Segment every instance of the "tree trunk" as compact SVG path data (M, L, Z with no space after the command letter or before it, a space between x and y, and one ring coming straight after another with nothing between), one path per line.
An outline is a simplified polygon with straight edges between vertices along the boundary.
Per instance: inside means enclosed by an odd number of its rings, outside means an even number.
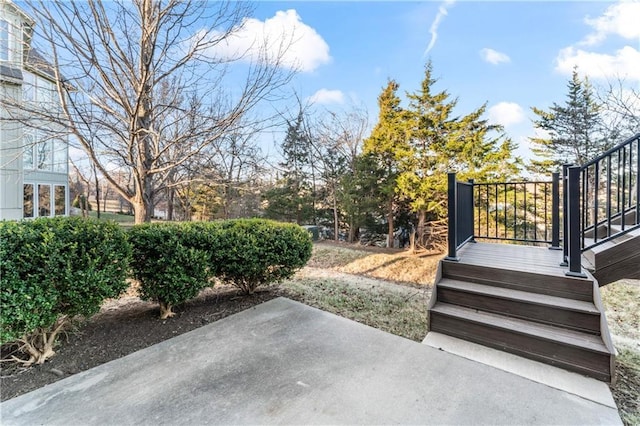
M388 204L387 221L388 219L388 234L387 239L388 243L388 247L392 247L393 246L394 236L394 219L393 204L393 200L391 199Z
M96 210L97 218L100 219L101 215L101 204L100 195L99 182L95 169L95 165L94 168L94 172L96 191L95 189Z
M134 211L134 223L137 224L148 222L147 215L147 210L144 202L140 199L141 200L136 200L132 202L133 207Z
M174 207L175 189L173 188L168 188L167 205L167 220L169 221L173 221L174 213Z
M354 243L356 239L356 226L355 221L351 221L349 228L348 242L350 243Z
M337 201L334 192L333 203L334 224L334 240L337 241L338 239L339 226L338 219L338 212Z
M153 58L154 44L152 32L143 31L149 28L153 28L154 11L154 3L150 0L144 0L140 6L142 33L140 43L141 54L139 60L141 83L140 81L139 96L140 100L135 119L134 140L138 147L137 162L136 166L137 172L134 180L135 190L134 201L135 223L150 222L154 208L152 178L148 173L153 166L152 145L152 110L153 76L154 72L153 65Z
M136 179L135 183L136 189L134 197L130 201L134 210L135 224L150 222L153 214L154 205L152 195L150 177L146 177L142 179L142 182Z
M417 242L420 246L424 246L425 242L426 217L426 211L421 209L418 213L418 214L417 237L416 235Z

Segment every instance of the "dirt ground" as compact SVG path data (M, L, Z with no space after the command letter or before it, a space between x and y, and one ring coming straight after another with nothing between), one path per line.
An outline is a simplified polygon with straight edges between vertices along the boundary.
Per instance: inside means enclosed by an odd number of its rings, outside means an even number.
M56 354L44 364L26 368L13 363L3 363L0 378L0 400L4 401L69 376L121 357L241 311L279 296L278 290L274 286L272 290L258 291L253 296L244 296L232 288L221 288L214 290L205 290L199 297L176 309L176 316L167 320L160 320L158 304L141 301L138 297L127 296L115 301L107 302L98 314L61 337L61 342L56 349ZM8 357L12 348L2 347L2 359Z

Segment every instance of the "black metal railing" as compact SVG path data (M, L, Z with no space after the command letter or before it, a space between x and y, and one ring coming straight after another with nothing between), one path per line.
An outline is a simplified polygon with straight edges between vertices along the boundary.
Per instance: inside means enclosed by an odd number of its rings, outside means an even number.
M640 215L640 180L638 171L640 170L640 133L639 133L580 167L579 183L580 199L580 242L581 250L587 250L626 233L638 227L638 219Z
M559 208L560 196L559 173L554 173L550 181L495 182L491 183L458 182L454 173L449 173L449 260L456 259L457 250L468 241L479 239L500 240L533 244L538 243L548 243L555 249L560 249L560 229Z
M558 212L559 194L559 173L554 173L551 181L534 181L479 183L474 185L474 238L527 242L531 243L548 243L559 247L559 226L553 227L554 219L559 223L558 215L553 213Z
M562 186L559 173L553 173L551 181L529 181L488 183L458 182L454 173L449 173L449 249L447 259L457 261L457 250L469 241L482 239L551 244L550 249L563 249L563 266L569 266L566 275L584 277L581 264L583 252L640 227L640 132L634 136L582 166L564 165L562 169Z

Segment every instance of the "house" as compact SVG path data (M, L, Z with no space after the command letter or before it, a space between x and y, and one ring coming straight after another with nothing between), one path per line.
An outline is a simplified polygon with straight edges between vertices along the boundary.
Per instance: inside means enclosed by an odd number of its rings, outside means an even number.
M61 126L47 120L45 116L51 117L60 114L61 108L56 90L55 77L51 66L40 53L31 47L31 39L35 22L11 0L0 0L0 206L0 220L68 215L69 209L68 158L68 137Z

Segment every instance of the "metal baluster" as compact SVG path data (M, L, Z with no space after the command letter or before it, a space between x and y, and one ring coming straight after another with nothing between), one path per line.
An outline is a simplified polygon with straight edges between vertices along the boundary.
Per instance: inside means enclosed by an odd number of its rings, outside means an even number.
M593 241L594 243L598 241L598 193L600 189L600 162L596 161L594 165L595 170L594 171L593 198Z
M607 156L607 182L606 193L607 191L606 200L606 205L607 227L607 235L611 237L612 213L612 187L611 189L612 184L611 163L612 155Z
M621 201L622 206L621 215L622 213L621 222L621 228L624 232L625 228L625 222L626 200L626 178L625 174L626 166L626 147L622 147L622 152L622 203Z

